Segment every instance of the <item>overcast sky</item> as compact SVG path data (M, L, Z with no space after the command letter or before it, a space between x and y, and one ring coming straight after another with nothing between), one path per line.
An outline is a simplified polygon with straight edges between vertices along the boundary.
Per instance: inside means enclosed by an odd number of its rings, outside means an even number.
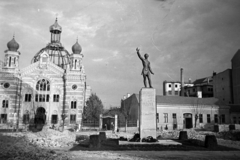
M50 37L49 26L53 24L57 15L59 24L62 26L61 42L68 51L72 54L71 47L76 42L77 36L79 42L83 49L84 58L83 62L87 76L87 82L92 88L93 92L99 96L105 107L114 106L120 106L120 101L123 96L128 93L138 93L143 86L143 82L141 74L142 66L141 62L138 58L135 49L139 46L141 55L148 53L154 75L152 77L153 87L157 89L157 94L162 95L162 84L164 80L168 80L173 81L180 80L180 67L184 68L184 76L187 81L189 77L193 80L206 77L211 76L213 71L220 72L231 67L231 59L236 52L240 47L240 0L128 0L73 0L69 1L57 0L40 1L28 0L0 0L0 49L2 53L0 56L0 60L3 60L4 52L7 48L6 44L12 39L14 32L16 41L20 44L20 67L23 68L29 65L34 55L50 41Z

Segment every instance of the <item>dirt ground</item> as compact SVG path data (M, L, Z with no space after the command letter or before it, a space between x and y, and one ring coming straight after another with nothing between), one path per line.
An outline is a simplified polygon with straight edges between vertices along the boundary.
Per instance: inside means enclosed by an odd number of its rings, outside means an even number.
M218 139L218 144L224 148L214 151L210 151L203 147L198 147L194 145L189 147L189 145L183 152L177 149L169 150L167 149L163 150L147 151L144 149L139 150L139 149L132 150L132 148L125 148L121 149L108 146L103 146L100 148L90 148L87 146L88 142L85 138L93 134L99 134L99 132L95 132L91 131L87 132L58 132L50 130L34 133L30 132L26 133L0 133L0 160L2 160L1 155L5 155L4 160L8 157L11 159L36 159L40 159L47 160L51 159L56 160L60 159L63 160L110 160L145 160L149 159L168 160L174 160L172 159L181 160L205 160L212 159L221 160L240 159L240 141L235 141L222 139ZM133 136L133 133L128 133L122 132L118 133L106 132L107 138L117 138L121 137L130 138ZM174 137L176 133L161 134L163 138L165 136L170 137L168 136ZM80 141L75 141L75 137L77 137L80 136ZM84 142L86 142L86 146L84 146ZM81 141L83 145L79 142ZM196 136L194 133L194 137ZM11 156L7 154L11 154Z

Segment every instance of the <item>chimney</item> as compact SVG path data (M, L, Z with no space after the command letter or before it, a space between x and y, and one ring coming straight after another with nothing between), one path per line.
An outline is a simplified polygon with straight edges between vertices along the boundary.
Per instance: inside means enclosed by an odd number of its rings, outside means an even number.
M123 97L123 100L127 99L126 98L125 94Z
M183 72L183 68L181 68L180 73L181 89L181 93L180 96L184 97L184 81Z
M131 94L127 93L127 98L130 97Z

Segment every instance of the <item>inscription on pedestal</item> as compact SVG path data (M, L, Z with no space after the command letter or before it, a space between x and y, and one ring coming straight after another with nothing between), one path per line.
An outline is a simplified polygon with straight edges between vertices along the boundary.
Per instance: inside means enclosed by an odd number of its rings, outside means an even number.
M151 88L144 88L140 90L140 95L139 99L140 99L140 120L140 138L147 138L145 137L151 136L154 138L156 138L156 90Z

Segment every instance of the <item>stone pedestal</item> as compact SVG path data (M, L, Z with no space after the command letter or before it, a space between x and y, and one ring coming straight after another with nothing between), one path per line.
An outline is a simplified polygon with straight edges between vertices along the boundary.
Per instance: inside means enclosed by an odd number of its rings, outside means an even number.
M140 91L139 97L140 105L139 119L140 125L139 123L140 130L140 132L139 130L141 140L146 137L151 136L156 139L156 126L157 128L156 119L156 109L157 111L156 104L156 90L152 88L142 88Z
M101 132L102 128L102 123L103 119L102 118L102 114L100 114L99 117L99 129Z

